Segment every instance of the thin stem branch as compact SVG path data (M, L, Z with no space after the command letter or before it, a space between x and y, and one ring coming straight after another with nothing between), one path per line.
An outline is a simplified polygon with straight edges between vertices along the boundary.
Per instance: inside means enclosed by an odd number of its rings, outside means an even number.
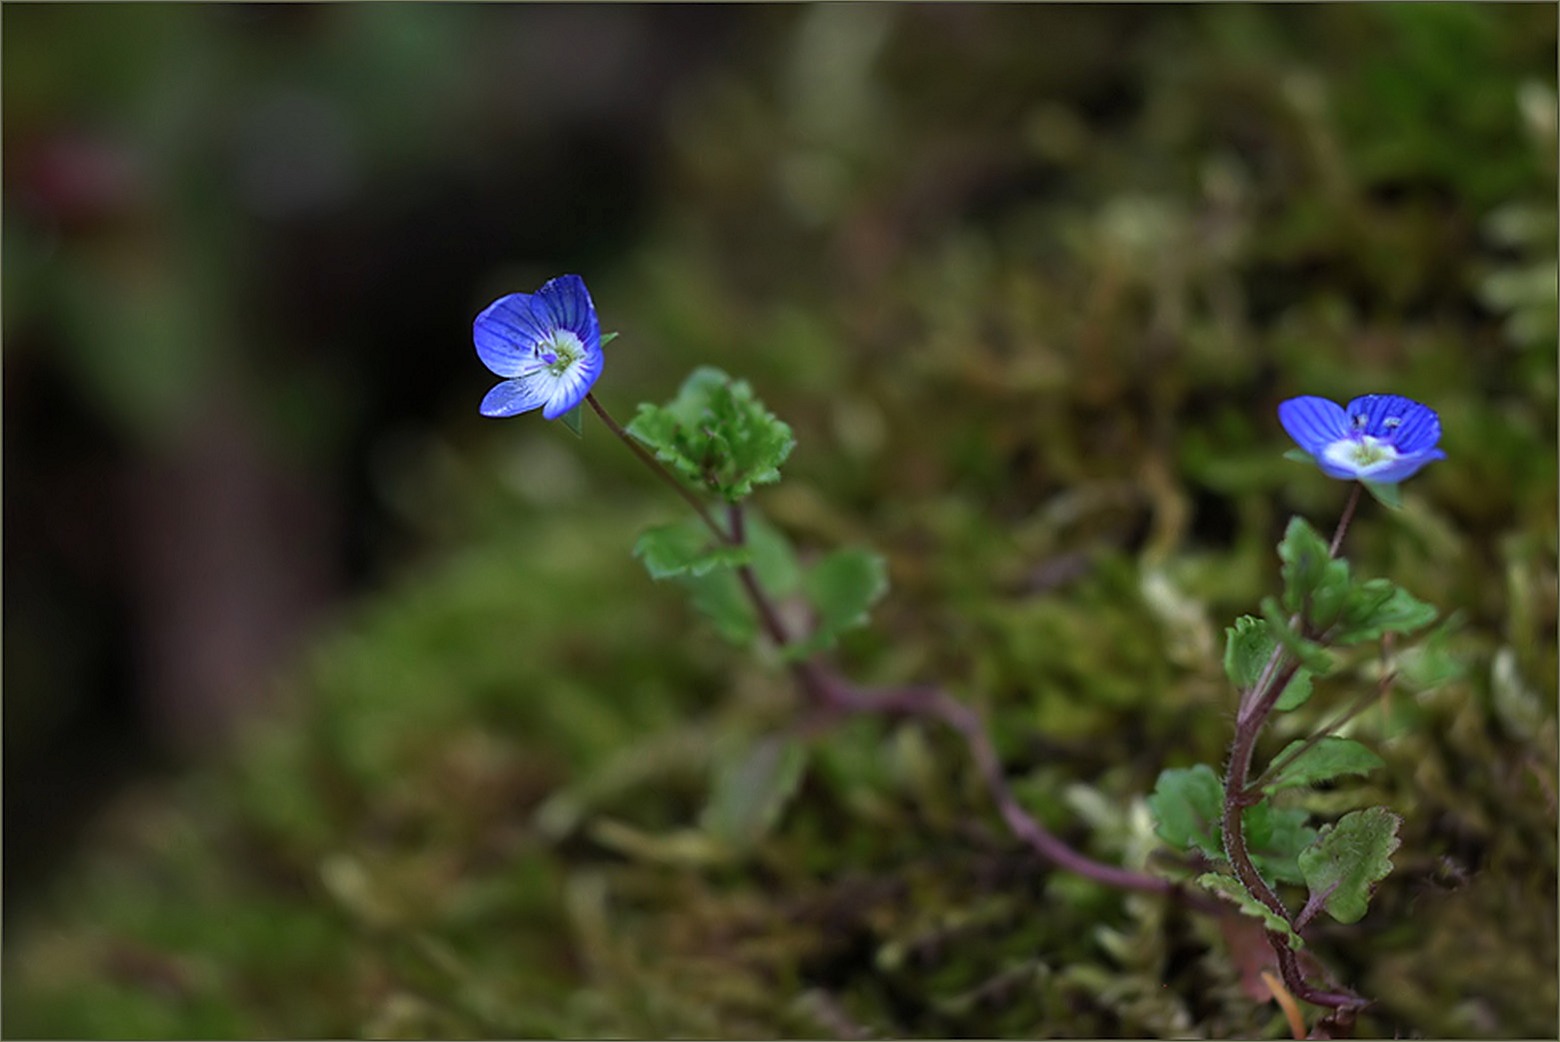
M1336 557L1344 537L1351 523L1361 497L1363 486L1360 482L1356 482L1351 485L1351 492L1329 546L1329 557Z
M1293 751L1271 761L1259 777L1248 786L1248 794L1254 794L1266 778L1277 774L1335 731L1383 696L1395 678L1395 673L1389 672L1383 675L1376 687L1357 696L1354 701L1335 717L1317 730Z
M790 670L813 707L829 715L844 713L904 717L938 721L962 736L1008 829L1040 855L1060 867L1112 887L1168 895L1204 912L1221 913L1223 908L1212 899L1188 891L1176 882L1095 860L1073 849L1023 809L1008 783L996 750L980 714L937 688L913 688L867 691L826 670L814 656L790 662ZM746 546L745 514L740 504L728 504L726 528L720 526L691 492L617 424L592 394L586 400L611 431L665 482L671 485L725 545ZM776 607L749 564L736 568L737 577L766 634L783 653L793 642Z
M1293 927L1300 925L1256 868L1246 844L1242 814L1256 797L1250 784L1250 771L1256 743L1276 703L1301 665L1280 643L1276 645L1257 682L1242 697L1225 780L1225 796L1221 823L1226 855L1237 877L1252 896ZM1316 1005L1338 1008L1363 1006L1366 1001L1353 993L1325 991L1306 983L1292 949L1282 934L1269 931L1268 936L1287 987L1297 996ZM1329 546L1329 558L1336 556L1357 508L1363 486L1354 484ZM1302 623L1299 612L1289 622L1291 630Z
M622 426L618 424L591 393L587 393L585 400L613 433L656 475L675 490L694 511L701 520L721 542L734 546L732 536L718 525L705 506L686 486L651 454L642 447Z

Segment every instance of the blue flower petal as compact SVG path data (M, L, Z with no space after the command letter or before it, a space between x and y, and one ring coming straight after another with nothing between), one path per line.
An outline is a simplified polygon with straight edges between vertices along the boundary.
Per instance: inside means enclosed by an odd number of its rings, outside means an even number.
M554 381L547 398L543 413L545 419L552 420L574 408L583 401L602 371L603 353L598 349L586 351L585 355L560 378Z
M516 293L501 297L478 315L473 324L473 334L476 350L484 365L498 376L516 377L534 365L533 351L536 344L549 336L552 330L538 323L531 294Z
M534 410L546 402L548 388L545 381L534 377L507 380L496 385L487 393L479 407L481 415L497 418L510 417Z
M1438 449L1433 449L1428 452L1405 456L1380 469L1360 475L1365 479L1378 484L1396 484L1410 477L1428 463L1438 459L1445 459L1445 453Z
M1438 444L1441 434L1440 421L1436 411L1420 404L1411 402L1396 433L1395 444L1402 453L1421 453L1432 449Z
M554 328L568 329L576 333L589 352L600 347L599 321L591 297L582 279L576 275L564 275L551 280L539 289L534 299L533 307L539 320L545 319Z
M1372 436L1389 440L1404 454L1412 454L1433 448L1440 439L1440 424L1438 416L1434 410L1411 399L1398 395L1367 395L1352 400L1347 407L1348 416L1365 415L1367 419L1364 431ZM1396 420L1395 424L1389 425L1390 420Z
M1315 396L1302 396L1280 403L1278 414L1281 424L1301 448L1315 457L1327 447L1350 433L1348 414L1333 401Z

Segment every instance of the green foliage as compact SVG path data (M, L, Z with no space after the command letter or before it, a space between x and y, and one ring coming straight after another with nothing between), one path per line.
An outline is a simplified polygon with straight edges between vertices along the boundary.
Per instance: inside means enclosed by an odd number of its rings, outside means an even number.
M1235 905L1241 913L1260 920L1266 929L1282 935L1292 949L1298 950L1304 947L1304 941L1285 920L1250 895L1235 877L1217 873L1206 873L1198 877L1197 883L1205 889Z
M1290 711L1303 705L1308 701L1313 691L1312 673L1304 668L1298 668L1275 704L1276 711Z
M1348 645L1377 640L1385 633L1408 633L1428 625L1434 621L1438 613L1434 607L1415 598L1404 590L1386 579L1371 579L1352 587L1338 618L1332 639L1340 644Z
M1348 813L1335 824L1323 827L1315 844L1299 854L1299 867L1314 899L1323 901L1328 913L1340 922L1353 923L1364 917L1374 886L1392 871L1391 855L1401 843L1398 832L1403 820L1382 806Z
M797 645L796 654L804 656L833 646L841 633L866 623L870 609L886 593L888 586L886 563L880 555L861 548L843 548L830 553L807 571L802 580L802 587L816 615L813 631L806 640Z
M735 571L727 566L703 572L690 571L679 580L687 587L693 605L710 620L727 640L740 646L750 645L760 632L760 623ZM746 519L745 544L757 580L772 597L783 598L795 591L801 582L802 573L794 551L785 535L756 514L750 513Z
M565 427L577 437L583 437L582 406L577 406L559 417Z
M1238 690L1244 691L1249 689L1255 684L1268 661L1276 642L1268 635L1266 625L1262 620L1253 616L1242 616L1237 618L1234 625L1226 629L1226 647L1224 659L1224 667L1227 675Z
M1236 688L1243 692L1255 685L1269 661L1277 644L1267 620L1248 615L1237 618L1234 625L1226 629L1225 671ZM1310 672L1299 668L1288 682L1276 705L1277 710L1284 711L1296 708L1308 701L1312 689Z
M1279 546L1285 590L1282 604L1289 612L1300 613L1313 632L1326 634L1331 642L1347 645L1377 639L1386 632L1406 633L1430 624L1438 614L1433 607L1418 600L1388 580L1378 578L1355 583L1351 578L1348 562L1329 557L1328 545L1312 527L1298 517L1292 519ZM1243 637L1242 649L1256 642L1254 633ZM1242 650L1242 662L1250 658L1249 652ZM1276 613L1269 611L1269 622Z
M1155 817L1157 834L1171 845L1184 850L1197 849L1211 858L1223 858L1224 852L1220 836L1224 797L1221 782L1211 767L1200 763L1190 768L1170 768L1162 771L1147 802Z
M1300 613L1318 631L1329 628L1341 608L1349 588L1349 568L1346 561L1332 557L1326 540L1302 518L1293 517L1279 546L1279 555L1283 563L1281 573L1284 586L1283 605L1290 613Z
M1401 484L1394 483L1388 484L1369 481L1360 481L1362 485L1377 502L1393 510L1401 510L1403 506L1403 496Z
M663 406L641 404L627 431L652 449L657 457L698 488L718 494L733 504L747 497L756 485L778 482L780 468L796 444L790 428L765 408L745 380L734 380L716 367L700 366L685 380L675 399Z
M1275 806L1270 800L1263 800L1246 809L1243 815L1243 829L1249 854L1253 862L1265 877L1288 883L1300 883L1304 880L1296 858L1316 839L1316 831L1307 825L1308 813L1300 808Z
M1290 624L1280 607L1277 599L1271 596L1262 597L1260 604L1268 632L1290 654L1298 658L1304 670L1318 676L1324 676L1331 672L1334 666L1333 656L1318 642L1301 636Z
M699 519L691 518L684 521L652 527L641 534L635 544L633 554L642 561L651 577L658 580L684 575L702 576L717 568L729 568L747 564L752 560L753 552L749 546L733 546L717 539Z
M1221 820L1224 801L1223 785L1211 767L1201 763L1191 768L1174 768L1163 770L1147 802L1156 822L1156 833L1167 842L1181 850L1196 850L1213 859L1224 860ZM1305 811L1294 808L1276 808L1265 800L1244 810L1242 820L1249 855L1264 874L1285 882L1302 882L1295 857L1315 839L1315 832L1307 827Z
M1384 765L1384 761L1373 751L1356 741L1335 736L1325 736L1301 752L1306 742L1296 741L1285 747L1272 761L1276 768L1263 781L1262 790L1271 793L1285 788L1310 786L1342 776L1367 773Z

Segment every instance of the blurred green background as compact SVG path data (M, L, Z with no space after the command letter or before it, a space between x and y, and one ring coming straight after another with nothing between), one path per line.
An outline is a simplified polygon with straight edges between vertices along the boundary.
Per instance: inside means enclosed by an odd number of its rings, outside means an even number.
M1316 929L1318 954L1348 984L1375 998L1362 1035L1550 1037L1556 1024L1556 10L1548 4L971 6L11 5L4 7L5 1033L41 1037L1081 1037L1285 1035L1282 1017L1243 986L1252 962L1213 923L1052 872L1002 829L958 743L935 731L863 721L815 738L796 792L766 820L712 842L707 793L732 749L784 727L794 707L783 670L733 650L627 556L638 527L676 518L678 505L595 425L582 443L536 417L485 422L474 409L491 380L470 349L469 319L494 297L578 271L617 340L596 393L623 419L706 363L747 378L799 437L785 480L758 503L807 553L867 541L888 556L893 590L838 658L863 682L939 682L989 714L1007 769L1033 814L1097 857L1141 865L1154 844L1141 802L1162 767L1221 761L1231 702L1219 665L1222 627L1274 588L1274 542L1294 512L1330 527L1346 490L1282 456L1275 404L1294 394L1406 393L1440 410L1448 456L1407 485L1407 510L1365 509L1347 544L1357 571L1388 576L1446 611L1448 624L1395 662L1403 682L1354 727L1389 763L1365 785L1310 796L1325 814L1383 801L1408 819L1397 865L1363 923ZM1298 732L1374 676L1363 659L1285 726Z

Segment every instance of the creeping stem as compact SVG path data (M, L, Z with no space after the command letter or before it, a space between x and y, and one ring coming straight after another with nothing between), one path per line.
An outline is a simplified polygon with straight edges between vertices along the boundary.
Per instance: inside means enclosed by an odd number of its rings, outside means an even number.
M959 734L964 740L1003 819L1012 833L1053 864L1110 887L1168 895L1204 912L1220 913L1218 902L1189 891L1172 881L1094 860L1070 847L1024 810L1008 783L997 752L979 713L937 688L864 689L836 675L813 656L791 662L793 676L814 707L826 714L865 714L939 721ZM663 481L671 485L722 543L731 546L746 545L745 515L740 504L728 504L726 526L719 525L696 496L614 421L592 394L585 400L618 438ZM793 642L774 604L749 564L736 568L737 577L767 636L782 650Z
M1255 745L1276 703L1299 669L1300 663L1278 642L1253 687L1242 695L1225 781L1222 829L1226 854L1238 879L1253 897L1293 927L1296 921L1255 867L1246 844L1243 825L1243 811L1257 799L1248 786ZM1274 950L1287 987L1297 996L1316 1005L1338 1008L1363 1006L1365 1001L1353 993L1325 991L1312 986L1303 979L1295 954L1282 934L1269 932L1268 939ZM1362 486L1355 483L1329 546L1329 557L1335 557L1357 508ZM1290 621L1290 627L1302 626L1301 636L1309 636L1298 613Z

